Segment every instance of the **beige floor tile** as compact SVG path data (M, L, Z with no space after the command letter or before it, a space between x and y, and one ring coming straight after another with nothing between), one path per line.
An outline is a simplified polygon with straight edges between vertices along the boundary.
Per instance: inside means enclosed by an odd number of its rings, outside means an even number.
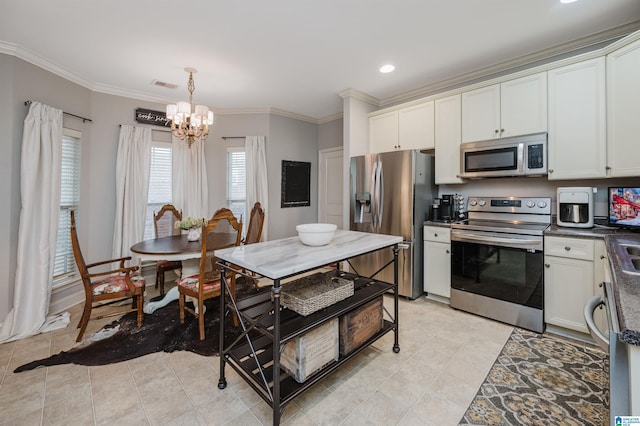
M65 399L58 399L53 403L45 405L43 415L43 424L50 425L64 425L69 424L70 419L79 419L80 424L92 423L94 418L91 402L91 394L84 389L80 389L80 392L74 393L65 393Z
M483 381L474 382L472 383L452 376L446 372L442 372L426 389L426 393L436 396L441 399L447 400L452 402L459 406L467 407L475 395L480 386Z
M262 424L249 409L238 416L228 421L225 425L236 426L259 426Z
M38 426L42 425L42 415L43 411L40 407L30 412L13 419L7 416L3 410L0 422L0 425L4 426L7 425L34 426Z
M306 416L318 425L337 425L344 419L350 415L353 410L352 406L347 404L338 398L334 397L330 392L324 394L323 398L318 399L312 406L307 406L304 411Z
M97 419L96 425L105 426L130 426L128 425L142 426L150 424L143 409L141 408L129 408L125 410L116 410L108 417Z
M131 380L131 373L127 364L128 363L120 362L122 363L117 363L100 366L93 366L89 368L89 372L91 380L94 385L107 383L110 381L119 381L127 379Z
M165 392L161 389L157 389L152 395L143 395L144 407L151 425L160 425L174 420L189 412L196 412L195 407L185 392L181 390L177 392Z
M183 381L181 385L186 394L196 406L220 397L224 392L234 392L232 389L228 388L221 390L217 387L218 376L209 375L209 376L196 377Z
M75 395L89 396L89 403L91 403L91 385L88 377L71 377L65 381L56 381L51 383L47 380L44 403L46 407L63 401L73 399Z
M233 393L235 392L222 392L219 397L196 406L199 413L207 424L224 424L237 417L250 409Z
M442 426L449 426L457 425L462 417L466 408L459 406L452 402L447 400L441 399L426 392L407 413L412 418L421 418L433 425Z

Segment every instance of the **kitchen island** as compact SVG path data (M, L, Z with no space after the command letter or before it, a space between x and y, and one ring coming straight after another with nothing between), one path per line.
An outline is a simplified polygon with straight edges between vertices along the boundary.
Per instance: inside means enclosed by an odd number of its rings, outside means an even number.
M225 367L228 363L273 409L273 425L279 425L283 408L295 398L359 353L363 349L389 332L394 332L393 352L399 352L398 333L398 244L402 242L402 237L352 231L338 230L330 243L324 246L305 246L297 236L288 238L215 251L214 256L218 258L223 277L221 291L225 294L225 276L231 271L242 274L246 271L274 281L270 292L264 292L236 301L231 297L220 297L221 313L231 308L238 316L244 334L235 342L224 342L225 315L221 315L220 326L220 376L218 387L223 390L226 386ZM284 345L330 321L350 313L389 292L393 294L393 312L388 312L381 330L363 342L351 352L339 356L338 360L330 363L300 383L281 370L280 359ZM302 316L281 306L281 280L329 265L337 265L335 275L354 281L354 292L352 296L307 316ZM386 283L371 277L360 277L357 271L345 272L339 270L340 262L364 254L377 251L389 259L385 266L394 268L394 283Z

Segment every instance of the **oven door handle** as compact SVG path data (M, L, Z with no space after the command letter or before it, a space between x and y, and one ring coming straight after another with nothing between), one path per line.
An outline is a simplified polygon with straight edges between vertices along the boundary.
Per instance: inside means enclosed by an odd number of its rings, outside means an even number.
M609 351L609 340L596 326L594 318L594 313L597 308L602 305L606 305L606 299L601 295L597 295L588 300L584 308L584 317L590 334L599 346L606 351Z
M459 237L454 240L461 241L467 240L480 241L487 244L492 243L499 243L517 245L523 245L540 244L540 239L520 239L504 238L492 236L484 235L480 235L468 233L456 233L455 236Z

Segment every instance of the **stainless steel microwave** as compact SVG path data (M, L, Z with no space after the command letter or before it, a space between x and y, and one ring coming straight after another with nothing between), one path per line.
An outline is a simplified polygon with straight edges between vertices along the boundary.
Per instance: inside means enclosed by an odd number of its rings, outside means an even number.
M479 142L465 143L460 145L461 163L461 178L468 178L504 177L511 176L539 176L547 174L547 133L538 133L529 135L504 138Z

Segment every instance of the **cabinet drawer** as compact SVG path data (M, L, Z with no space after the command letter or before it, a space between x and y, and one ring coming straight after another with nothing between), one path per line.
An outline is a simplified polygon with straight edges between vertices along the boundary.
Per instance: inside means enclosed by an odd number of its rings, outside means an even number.
M544 252L545 256L549 255L554 256L577 259L588 260L594 260L594 240L588 239L567 238L559 237L544 237Z
M450 241L450 228L433 226L424 226L424 231L423 240L426 241L440 242L449 243Z

